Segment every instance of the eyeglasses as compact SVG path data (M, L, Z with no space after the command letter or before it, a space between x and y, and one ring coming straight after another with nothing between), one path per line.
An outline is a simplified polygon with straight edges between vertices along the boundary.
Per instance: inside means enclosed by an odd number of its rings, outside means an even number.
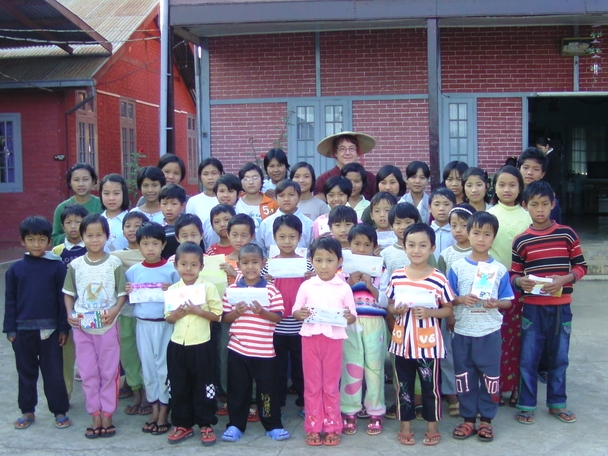
M338 147L338 151L341 152L347 152L355 153L357 152L357 148L354 146L348 147L340 146L342 147Z
M260 176L254 176L252 177L245 177L241 180L244 182L254 182L260 180Z

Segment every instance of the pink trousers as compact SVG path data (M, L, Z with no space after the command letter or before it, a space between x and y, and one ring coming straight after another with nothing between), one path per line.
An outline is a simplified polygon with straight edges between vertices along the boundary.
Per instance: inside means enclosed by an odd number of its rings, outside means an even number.
M101 335L91 335L79 329L73 330L73 334L78 368L81 377L87 413L92 414L99 412L112 414L117 410L120 373L120 350L118 324L114 324L108 331Z
M304 375L304 398L306 413L304 424L305 433L314 432L332 432L341 433L343 425L340 410L340 391L339 387L342 365L342 340L330 339L322 335L315 335L308 337L302 337L302 359Z

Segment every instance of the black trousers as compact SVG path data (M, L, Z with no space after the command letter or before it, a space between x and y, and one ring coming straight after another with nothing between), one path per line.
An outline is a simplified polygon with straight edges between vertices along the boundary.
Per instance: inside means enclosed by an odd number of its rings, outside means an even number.
M439 388L439 380L441 375L439 359L406 359L399 356L395 356L395 369L394 373L398 387L397 397L398 413L400 421L411 421L416 417L414 402L415 378L417 373L420 378L422 397L422 404L423 408L422 415L427 422L433 422L441 420L441 398Z
M62 349L59 345L58 340L59 334L57 330L53 332L49 338L41 341L40 330L18 330L17 335L12 345L15 356L19 381L18 396L18 404L22 413L34 413L38 401L37 386L39 371L42 372L44 392L47 399L49 410L55 415L66 414L69 408L69 400L63 374L63 360Z
M229 421L227 427L235 425L241 432L245 432L251 402L253 383L254 379L256 383L256 401L261 422L266 431L283 428L277 392L276 367L276 358L263 358L246 356L229 349L228 353L227 380L227 390Z
M171 421L174 426L190 428L196 425L203 427L217 424L216 411L217 407L216 398L216 387L214 383L216 369L215 364L216 355L210 342L187 346L170 341L167 348L167 363L170 392Z
M287 388L287 381L289 365L289 361L291 361L291 376L292 384L297 393L296 406L304 407L304 382L302 366L302 347L300 335L282 335L274 332L274 346L276 355L278 400L281 407L286 406Z

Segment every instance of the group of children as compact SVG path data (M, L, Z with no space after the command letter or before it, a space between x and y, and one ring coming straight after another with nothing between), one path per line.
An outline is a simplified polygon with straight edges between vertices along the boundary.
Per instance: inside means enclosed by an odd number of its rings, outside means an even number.
M340 175L325 180L321 194L315 195L315 171L304 161L290 168L284 151L273 149L264 158L265 173L256 163L246 163L237 175L225 174L221 161L210 157L198 166L203 192L188 199L180 184L186 169L178 157L168 154L154 167L141 168L136 181L143 198L130 212L127 185L119 174L106 175L99 184L100 199L90 193L98 178L89 165L76 163L66 175L74 196L57 207L52 225L41 216L28 217L20 225L20 239L28 254L7 270L4 330L15 351L19 381L19 407L24 415L15 422L15 429L25 429L35 421L37 371L41 369L49 405L58 428L66 428L76 362L92 424L84 435L91 439L116 435L111 416L117 411L121 366L134 398L125 413L151 416L141 430L152 435L167 435L171 445L192 437L198 424L202 445L214 445L217 415L229 415L222 441L237 442L251 421L261 421L267 436L276 441L290 438L281 421L289 377L304 424L307 445L338 445L341 436L357 433L357 418L368 418L367 434L380 435L385 417L402 421L397 441L406 446L416 443L412 423L418 416L428 422L423 445L434 446L441 440L442 396L447 398L450 415L464 418L451 435L460 440L476 434L484 443L494 439L492 421L505 395L518 410L517 421L532 425L537 401L537 372L540 361L548 361L547 404L552 415L569 424L577 418L567 408L565 381L570 333L572 285L587 272L576 232L560 224L554 191L542 179L547 157L533 147L521 154L516 167L504 166L494 174L492 203L488 199L488 173L460 162L450 162L443 172L443 185L426 194L430 170L424 162L410 162L404 177L398 167L387 165L378 170L373 191L367 188L367 171L358 163L345 164ZM384 390L387 349L391 362L397 403L386 408ZM337 137L333 148L357 145L356 136ZM169 293L181 296L172 308L164 300ZM217 397L226 403L217 409Z

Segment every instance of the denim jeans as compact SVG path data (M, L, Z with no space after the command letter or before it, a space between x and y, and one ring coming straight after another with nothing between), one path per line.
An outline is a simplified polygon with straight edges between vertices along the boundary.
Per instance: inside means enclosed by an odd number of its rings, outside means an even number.
M548 367L548 375L546 404L548 408L565 408L567 403L566 388L566 370L569 364L568 355L570 340L572 316L570 305L532 305L524 303L522 318L520 370L521 374L519 393L518 408L525 411L535 411L537 404L537 369L544 350Z

